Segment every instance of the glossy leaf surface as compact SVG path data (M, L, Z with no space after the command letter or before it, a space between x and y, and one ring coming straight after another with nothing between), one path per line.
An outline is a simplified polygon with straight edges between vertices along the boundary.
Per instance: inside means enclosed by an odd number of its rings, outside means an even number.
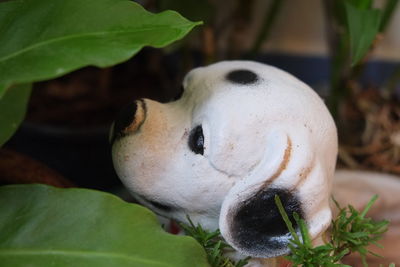
M11 87L6 93L3 98L0 99L0 147L11 137L18 128L18 127L23 120L25 116L27 104L28 103L31 90L31 84L25 84Z
M131 266L169 266L173 267L202 266L208 266L204 250L194 239L186 236L174 236L163 231L152 212L138 205L127 203L110 194L92 190L82 189L60 189L43 185L16 185L0 187L0 260L1 266L31 266L35 267L50 266L98 267Z
M104 67L119 63L130 58L144 46L162 47L181 38L191 30L194 26L199 24L187 20L174 11L167 11L157 14L150 13L134 2L126 0L22 0L4 2L0 4L0 97L4 95L7 88L13 84L26 83L54 78L88 65Z

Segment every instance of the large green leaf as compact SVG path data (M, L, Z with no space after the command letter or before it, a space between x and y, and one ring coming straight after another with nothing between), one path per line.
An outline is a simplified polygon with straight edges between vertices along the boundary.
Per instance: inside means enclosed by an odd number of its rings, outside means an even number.
M356 65L366 54L369 50L375 38L379 31L380 24L382 13L379 9L370 9L358 8L347 2L346 1L345 6L347 23L348 31L350 39L350 46L352 57L352 66Z
M175 236L164 232L158 224L153 213L138 205L127 203L112 195L106 193L84 189L58 189L53 187L41 185L15 185L0 187L0 265L13 267L24 266L41 267L46 266L91 267L138 266L142 267L157 266L185 267L190 266L207 266L205 253L199 244L191 237L183 236Z
M199 24L187 20L174 11L167 11L157 14L149 13L133 1L125 0L23 0L0 3L0 98L10 85L44 80L60 76L78 68L88 65L104 67L119 63L131 57L144 46L162 47L181 38L195 26Z
M3 98L0 99L0 147L13 135L24 118L25 116L27 104L30 95L31 89L31 84L25 84L11 87L6 93Z

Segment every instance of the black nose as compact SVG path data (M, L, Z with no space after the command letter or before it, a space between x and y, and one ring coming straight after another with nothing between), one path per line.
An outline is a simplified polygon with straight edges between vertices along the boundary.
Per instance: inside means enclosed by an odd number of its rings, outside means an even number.
M267 258L279 256L289 253L289 231L275 203L275 195L278 195L291 222L293 227L298 231L298 226L293 214L295 211L302 219L304 216L300 201L295 194L285 189L275 188L268 188L259 192L249 199L240 204L238 208L232 212L232 236L236 246L250 255L256 257L263 257Z
M116 140L130 133L137 131L143 123L145 118L145 114L146 108L144 100L138 100L124 107L118 114L113 126L111 130L111 139L110 137L111 144Z

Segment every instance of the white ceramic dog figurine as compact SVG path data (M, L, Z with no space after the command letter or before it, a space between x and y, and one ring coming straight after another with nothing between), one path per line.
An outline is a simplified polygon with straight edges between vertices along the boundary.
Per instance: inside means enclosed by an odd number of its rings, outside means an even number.
M272 258L288 253L287 243L290 236L273 200L276 194L280 197L288 214L299 213L307 222L312 238L317 239L328 227L331 220L330 195L337 154L337 135L334 122L320 97L304 83L285 72L274 67L250 61L227 61L192 70L183 81L184 93L178 101L165 104L146 99L139 100L122 110L113 127L112 137L114 166L121 180L140 202L161 215L185 222L187 214L197 224L211 230L219 228L225 240L241 254L257 258Z

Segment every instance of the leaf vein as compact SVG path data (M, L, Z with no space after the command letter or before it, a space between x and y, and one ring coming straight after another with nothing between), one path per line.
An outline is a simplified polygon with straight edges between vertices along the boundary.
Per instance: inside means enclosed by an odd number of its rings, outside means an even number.
M141 32L149 31L158 30L165 28L165 25L160 27L153 27L138 29L127 31L122 30L114 31L106 31L89 33L79 34L64 36L43 41L26 47L15 52L0 58L0 62L3 62L9 59L39 47L66 40L74 39L78 39L84 37L89 37L105 35L114 34L127 34ZM179 26L173 27L166 27L169 28L184 28L188 27L188 30L196 24L187 23L186 24L182 24L178 27Z

